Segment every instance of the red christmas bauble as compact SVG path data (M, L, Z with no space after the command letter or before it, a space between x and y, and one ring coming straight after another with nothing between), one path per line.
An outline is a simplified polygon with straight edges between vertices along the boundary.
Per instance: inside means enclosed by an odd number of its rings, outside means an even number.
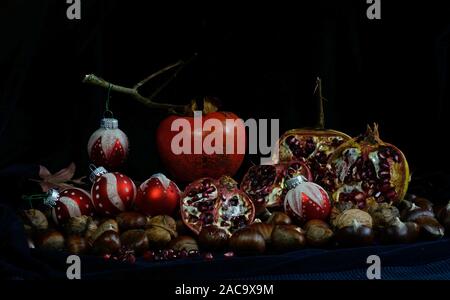
M319 185L311 182L301 182L287 192L285 197L284 206L286 213L303 222L315 219L325 220L329 217L331 210L331 204L328 193Z
M177 185L163 174L156 174L140 185L136 200L136 208L141 212L147 215L155 216L156 215L173 215L179 204L181 193Z
M124 132L118 128L118 123L117 119L109 118L104 118L101 122L101 127L92 134L88 142L88 152L90 160L95 164L103 166L110 169L115 169L121 166L127 158L128 152L128 139Z
M136 195L136 188L134 182L129 177L117 172L109 173L102 174L94 178L94 183L91 189L91 195L96 210L100 215L107 216L114 216L131 208Z
M63 223L70 218L82 216L82 215L93 216L95 210L92 202L91 197L88 192L78 188L70 188L64 190L60 192L55 204L52 208L52 217L56 224L60 224Z

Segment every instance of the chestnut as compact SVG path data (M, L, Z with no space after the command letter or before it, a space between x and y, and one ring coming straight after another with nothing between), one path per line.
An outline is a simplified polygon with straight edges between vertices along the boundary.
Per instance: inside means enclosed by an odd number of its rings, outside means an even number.
M115 254L120 250L121 246L120 238L118 232L117 232L113 230L109 230L104 232L98 237L98 238L94 240L92 248L92 252L97 255L110 255Z
M450 202L448 205L442 208L439 214L439 220L444 227L448 234L449 231L450 233Z
M199 234L198 240L201 247L206 250L211 251L216 251L224 249L227 245L229 237L226 231L214 225L210 225L208 226L203 226Z
M46 250L63 250L65 245L65 241L64 237L59 231L53 230L50 230L43 232L38 235L36 242L38 248Z
M231 237L229 242L229 246L234 253L241 255L251 255L260 254L264 253L266 248L266 244L263 236L255 230L250 228L243 228L233 233Z
M435 218L429 217L423 217L415 219L415 223L419 224L420 230L420 235L425 239L432 240L439 239L443 237L445 233L445 229L444 228Z
M116 221L112 219L108 219L100 224L93 234L89 237L91 239L87 241L90 243L92 243L96 240L105 232L109 231L113 231L117 233L119 232L119 228L117 223Z
M25 210L23 213L24 224L25 230L28 234L30 234L34 232L44 231L48 229L48 221L45 215L40 210L34 209L28 209L30 210Z
M173 240L169 243L168 248L173 250L176 251L184 251L188 253L192 251L198 251L199 249L198 245L195 239L189 236L179 236Z
M411 202L420 208L424 210L431 211L433 211L433 203L429 200L425 198L421 197L415 197Z
M372 228L372 218L369 213L366 212L359 209L350 209L345 211L339 215L334 219L333 224L337 229L341 229L347 227L351 227L354 223L353 221L357 220L357 224L363 225L367 227Z
M276 225L272 232L271 239L271 246L275 251L284 252L292 251L300 249L304 247L306 243L305 236L303 230L302 230L295 226L285 225Z
M365 246L373 244L374 240L374 234L371 228L367 226L362 224L357 220L353 218L352 225L340 228L336 233L336 240L339 246L350 247L361 246Z
M149 242L146 234L144 230L138 229L132 229L134 230L129 230L121 234L120 239L122 247L129 250L133 250L137 255L141 255L142 254L149 249Z
M404 221L415 222L417 219L425 217L434 218L435 216L434 212L429 210L423 209L415 204L413 203L409 206L402 210L401 215L401 219Z
M266 243L266 245L270 243L271 243L271 237L274 227L275 226L271 224L259 223L253 223L248 227L255 230L262 235Z
M269 218L268 219L266 223L274 225L288 225L292 223L292 221L291 219L286 213L282 212L273 212Z
M117 214L116 220L121 231L125 231L135 229L144 229L147 223L147 221L146 216L145 216L141 213L129 211L131 212L123 212L118 215Z
M334 234L329 225L325 222L321 220L311 220L306 223L304 227L305 227L306 235L305 234L307 244L311 246L317 247L321 247L329 244L332 239Z
M85 238L79 235L69 235L66 240L66 248L69 253L77 255L86 253L88 249L88 244Z
M390 225L384 228L384 231L382 231L381 241L384 243L413 243L418 239L420 231L420 226L413 222L403 222L397 217Z

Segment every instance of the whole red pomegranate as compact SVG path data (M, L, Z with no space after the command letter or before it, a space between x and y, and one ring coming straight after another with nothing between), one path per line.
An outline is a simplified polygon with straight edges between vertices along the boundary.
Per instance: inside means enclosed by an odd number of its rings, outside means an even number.
M346 142L337 149L330 159L329 162L336 175L332 196L335 201L350 201L358 205L359 208L363 208L367 205L367 200L374 200L377 202L382 202L395 203L403 199L406 193L410 179L408 163L404 155L399 149L392 145L384 142L380 139L377 124L372 129L369 125L365 134Z
M161 122L157 131L157 145L160 156L163 163L173 177L180 182L190 182L200 178L207 177L218 178L223 175L228 175L233 176L238 170L244 160L246 139L244 122L233 113L229 112L218 112L217 107L211 99L205 99L202 113L201 124L197 124L197 128L194 120L193 113L197 108L195 103L191 106L192 112L187 116L170 116ZM173 143L177 147L187 150L177 153L173 148ZM201 146L205 143L209 145L214 145L213 149L205 149ZM180 141L180 134L184 134L187 138ZM180 128L185 124L189 128Z
M283 204L285 188L285 180L300 175L304 176L309 181L313 180L312 174L309 168L305 163L298 161L294 161L289 163L284 163L273 165L258 165L250 168L244 177L241 183L241 188L252 200L255 206L257 214L261 213L267 207L279 207Z
M209 178L205 178L195 181L187 186L181 200L181 216L183 221L194 233L199 234L203 226L210 225L214 225L222 229L230 235L235 231L252 223L255 216L255 208L248 196L237 188L237 183L229 177L225 176L217 180Z
M305 161L311 169L314 177L313 181L319 184L327 190L333 186L333 173L327 165L328 160L337 148L344 143L352 138L341 132L335 130L325 129L325 120L323 108L323 98L321 89L321 80L317 79L316 91L318 92L319 110L319 118L318 127L311 129L293 129L286 132L281 136L278 142L278 148L273 157L274 163L285 162L296 160Z

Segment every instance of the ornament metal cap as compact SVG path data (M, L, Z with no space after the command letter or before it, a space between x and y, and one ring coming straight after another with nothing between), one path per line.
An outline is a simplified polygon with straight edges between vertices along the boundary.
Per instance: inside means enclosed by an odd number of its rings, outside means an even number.
M57 201L59 201L60 195L59 191L56 189L49 189L44 199L43 204L50 207L54 207L55 206Z
M101 128L106 129L118 129L118 120L114 118L102 118L100 124Z
M91 171L89 178L92 183L95 181L96 177L98 177L107 173L109 172L103 167L96 167L95 165L91 164L89 167Z
M295 177L294 177L287 180L285 183L288 190L291 190L295 188L302 183L307 182L309 181L302 175L300 175Z

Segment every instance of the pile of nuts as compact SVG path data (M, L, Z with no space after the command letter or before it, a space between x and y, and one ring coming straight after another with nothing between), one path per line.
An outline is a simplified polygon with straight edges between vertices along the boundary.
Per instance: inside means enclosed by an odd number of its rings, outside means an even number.
M265 253L280 253L297 250L306 247L352 247L372 245L376 243L390 244L395 243L411 243L421 239L438 239L443 237L445 230L450 231L450 204L444 207L435 208L431 202L423 198L412 196L407 200L403 200L398 207L383 203L370 203L366 212L346 203L337 203L333 208L329 223L321 220L311 220L304 224L294 224L292 219L283 212L273 212L265 217L264 222L258 220L244 228L240 229L230 236L226 231L213 225L203 227L199 235L192 233L182 222L165 215L150 217L134 211L120 213L115 218L99 220L86 216L72 218L60 227L54 226L43 212L35 209L24 211L23 215L24 227L29 239L30 246L46 250L55 250L66 251L73 254L91 254L101 256L109 260L127 261L133 263L138 255L147 261L161 261L192 257L202 257L206 260L211 260L218 252L223 257L228 258L238 255L257 255Z

